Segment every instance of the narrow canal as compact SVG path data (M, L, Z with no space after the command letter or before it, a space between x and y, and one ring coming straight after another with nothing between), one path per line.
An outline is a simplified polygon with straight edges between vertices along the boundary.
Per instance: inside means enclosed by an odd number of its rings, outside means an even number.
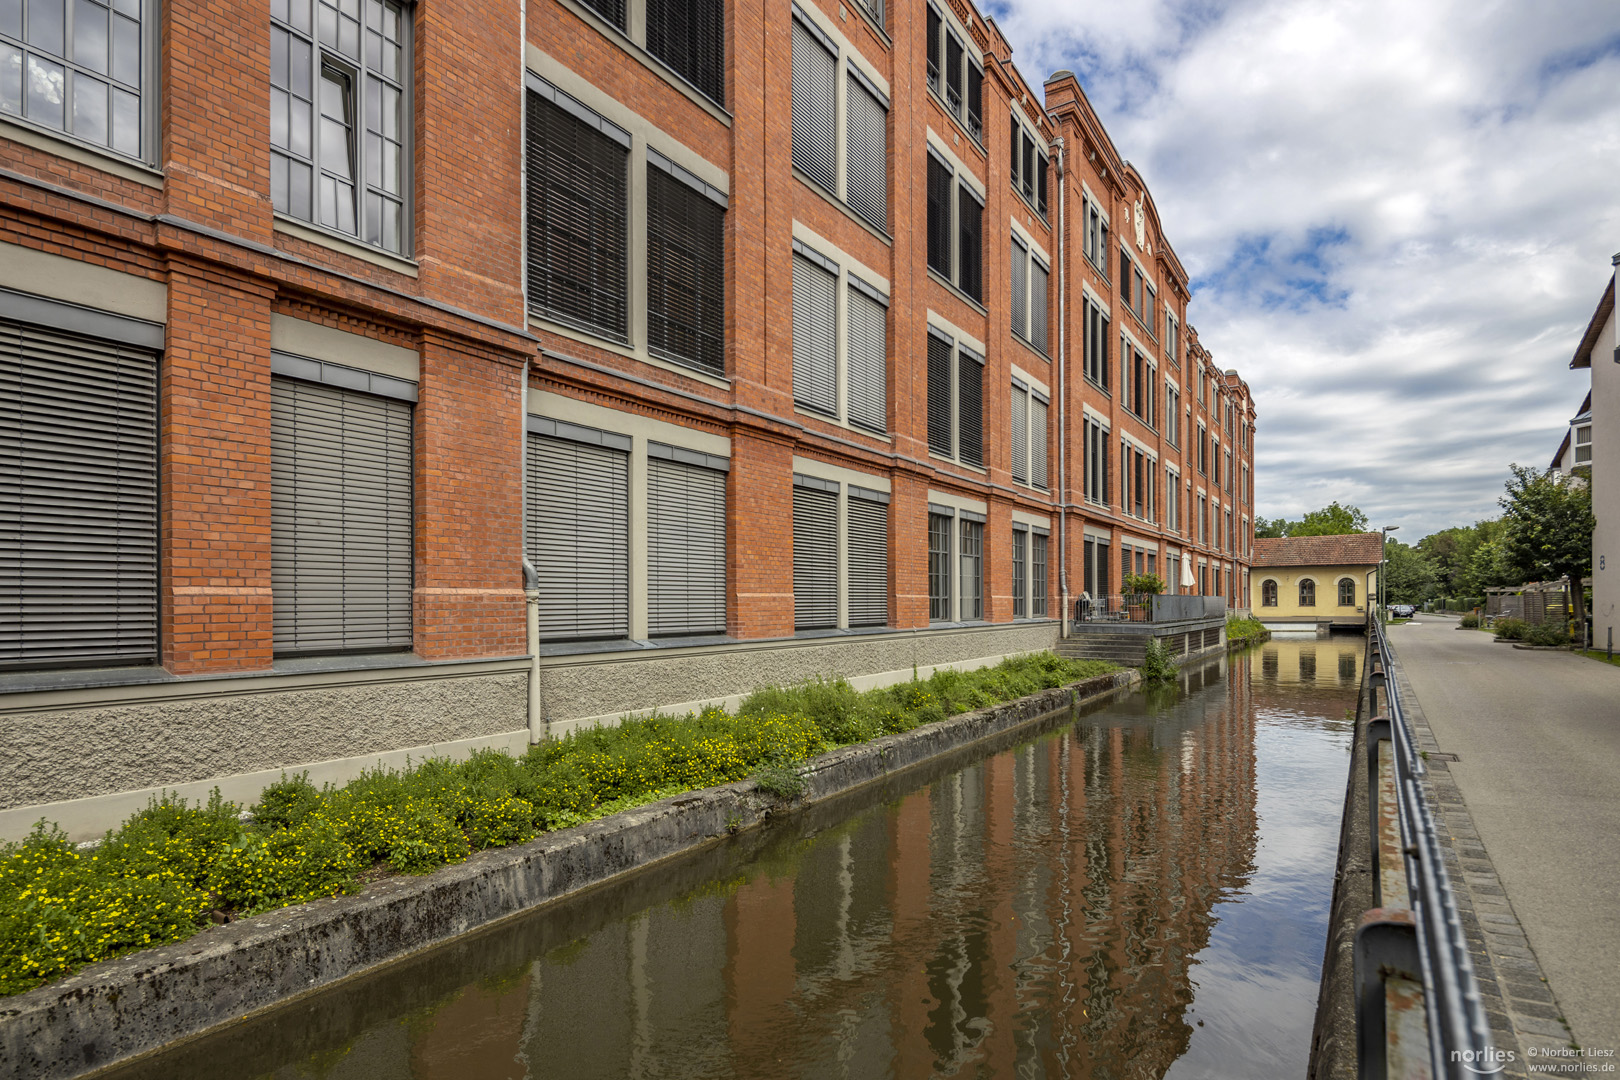
M1302 1077L1306 1069L1364 639L1281 639L1183 674L1176 689L1122 692L1101 705L1052 717L1040 732L814 808L783 822L557 905L119 1071L120 1076L456 1080L735 1077Z

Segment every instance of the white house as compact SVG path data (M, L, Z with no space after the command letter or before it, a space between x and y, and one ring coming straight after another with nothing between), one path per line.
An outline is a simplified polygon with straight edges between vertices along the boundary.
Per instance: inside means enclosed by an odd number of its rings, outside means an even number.
M1596 527L1593 538L1593 631L1595 647L1601 649L1620 636L1620 344L1616 332L1615 305L1615 281L1613 273L1569 366L1575 369L1591 369L1591 389L1586 413L1590 430L1593 505ZM1620 266L1620 254L1612 261Z

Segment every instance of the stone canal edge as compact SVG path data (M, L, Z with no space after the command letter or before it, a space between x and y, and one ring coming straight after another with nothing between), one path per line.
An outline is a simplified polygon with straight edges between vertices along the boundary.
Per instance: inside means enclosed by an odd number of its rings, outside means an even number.
M270 1009L500 921L522 916L539 906L764 824L784 804L757 792L751 780L677 796L507 848L488 850L424 876L394 876L372 884L356 895L293 906L202 931L189 939L93 965L63 979L0 1002L0 1075L48 1080L82 1075ZM1138 680L1138 672L1126 669L822 755L807 763L805 793L790 809L831 799L976 743L1020 729L1053 712L1105 696Z

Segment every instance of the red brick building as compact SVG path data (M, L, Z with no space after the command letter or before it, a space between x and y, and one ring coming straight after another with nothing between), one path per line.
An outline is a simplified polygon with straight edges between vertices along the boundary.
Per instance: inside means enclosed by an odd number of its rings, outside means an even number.
M43 814L93 832L164 786L247 798L286 767L336 779L375 762L526 741L636 709L729 699L762 683L836 672L876 682L1052 645L1079 594L1116 594L1127 567L1233 600L1244 596L1252 532L1253 398L1234 372L1219 370L1184 318L1189 286L1140 176L1120 157L1071 73L1030 87L993 22L963 3L538 0L522 8L433 0L282 0L228 8L155 0L28 1L0 24L0 593L0 832L15 834Z

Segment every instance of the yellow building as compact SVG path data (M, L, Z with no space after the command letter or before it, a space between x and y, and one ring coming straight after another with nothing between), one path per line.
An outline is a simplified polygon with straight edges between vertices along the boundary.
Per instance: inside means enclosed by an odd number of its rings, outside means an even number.
M1363 628L1369 607L1369 594L1376 600L1378 568L1382 552L1382 534L1374 532L1343 535L1255 539L1250 595L1252 614L1270 629L1299 626Z

